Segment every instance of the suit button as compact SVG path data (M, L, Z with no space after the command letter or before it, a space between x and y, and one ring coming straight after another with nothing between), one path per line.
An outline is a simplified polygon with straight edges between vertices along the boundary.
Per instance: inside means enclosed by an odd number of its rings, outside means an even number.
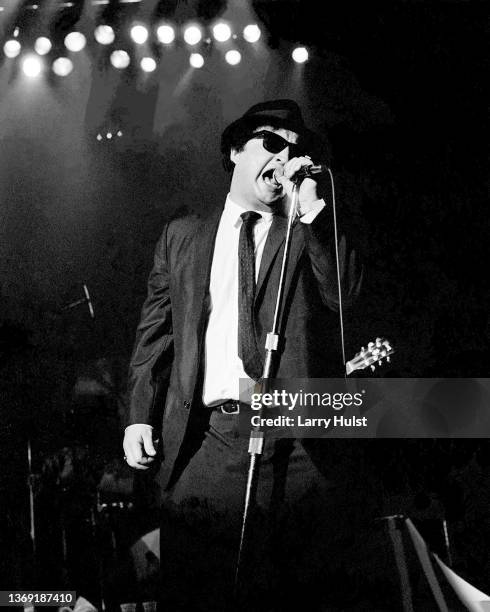
M188 401L184 401L184 408L188 410L189 408L190 410L190 402Z

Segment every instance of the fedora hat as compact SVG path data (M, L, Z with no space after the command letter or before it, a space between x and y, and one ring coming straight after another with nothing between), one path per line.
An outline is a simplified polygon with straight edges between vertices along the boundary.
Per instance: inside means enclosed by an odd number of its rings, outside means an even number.
M255 104L250 108L239 118L226 127L222 134L221 141L221 151L224 155L228 155L232 147L240 140L245 141L256 128L262 125L269 125L274 128L282 128L292 130L298 134L300 143L307 149L315 149L321 144L318 136L308 129L304 122L300 107L295 101L288 99L277 99Z

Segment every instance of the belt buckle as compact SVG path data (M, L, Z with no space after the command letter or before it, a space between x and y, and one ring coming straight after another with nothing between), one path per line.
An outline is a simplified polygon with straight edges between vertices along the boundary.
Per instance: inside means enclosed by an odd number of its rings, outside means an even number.
M239 414L240 410L240 406L238 401L236 402L228 402L225 404L221 406L221 412L224 414L230 415L234 415ZM225 409L225 408L227 404L235 404L235 407L233 411L229 411Z

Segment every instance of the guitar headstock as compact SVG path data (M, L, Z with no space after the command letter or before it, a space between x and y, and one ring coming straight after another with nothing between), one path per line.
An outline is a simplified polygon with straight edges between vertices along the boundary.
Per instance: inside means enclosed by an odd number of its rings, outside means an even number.
M388 339L377 338L374 342L369 342L367 348L362 347L360 352L356 354L354 358L346 363L346 374L348 375L357 370L361 370L370 367L373 372L377 365L382 365L384 359L388 362L390 362L390 356L395 352Z

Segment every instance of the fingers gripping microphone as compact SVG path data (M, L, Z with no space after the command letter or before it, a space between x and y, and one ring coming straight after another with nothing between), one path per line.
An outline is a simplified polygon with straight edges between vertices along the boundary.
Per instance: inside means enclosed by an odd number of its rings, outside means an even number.
M327 171L327 166L322 164L312 165L303 167L294 174L292 180L296 181L301 180L305 178L324 173ZM279 167L274 170L273 179L276 184L280 184L278 179L284 176L284 167Z

